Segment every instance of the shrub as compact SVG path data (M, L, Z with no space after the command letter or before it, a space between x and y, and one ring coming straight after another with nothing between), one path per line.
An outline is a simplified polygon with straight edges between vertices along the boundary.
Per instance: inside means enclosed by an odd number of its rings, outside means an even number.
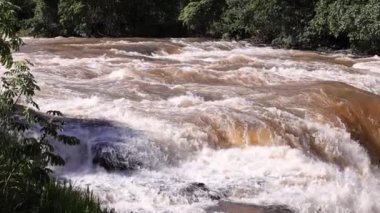
M54 147L50 144L52 140L61 142L68 145L75 145L80 142L77 138L61 134L61 129L63 124L59 118L62 114L57 111L50 111L44 114L30 110L29 107L40 109L33 99L35 91L39 89L34 78L29 69L30 63L26 61L13 61L12 51L17 51L22 41L17 35L16 7L8 1L0 1L0 68L3 73L0 84L0 201L0 212L101 212L99 205L89 192L83 193L76 191L71 187L66 187L56 184L51 176L50 165L61 166L65 164L64 160L54 152ZM28 134L38 130L37 134Z

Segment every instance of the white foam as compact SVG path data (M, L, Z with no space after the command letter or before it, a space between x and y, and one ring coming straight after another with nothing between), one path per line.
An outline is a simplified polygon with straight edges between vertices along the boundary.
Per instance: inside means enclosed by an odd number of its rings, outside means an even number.
M193 94L187 95L186 95L174 97L171 98L167 101L178 107L187 107L197 105L203 103L204 101L202 97L192 95Z
M84 188L88 186L98 195L103 204L120 212L202 212L209 206L217 203L202 195L196 203L180 192L191 182L203 182L212 190L226 195L226 199L253 204L283 204L301 212L380 212L380 205L375 198L380 196L380 181L378 169L371 166L368 154L356 141L352 140L344 125L337 126L329 123L320 123L308 115L310 109L291 106L287 110L270 106L271 100L266 100L275 96L277 102L287 103L288 97L278 97L275 92L254 90L258 86L285 85L290 82L340 81L376 94L380 94L380 76L375 72L379 65L376 57L364 59L355 59L348 55L323 55L327 59L345 58L356 63L353 68L331 63L332 60L302 60L296 57L312 53L308 52L255 47L246 42L209 41L201 42L192 42L186 39L171 39L167 44L184 46L179 53L170 54L160 51L142 60L135 58L144 56L136 52L128 52L115 49L115 45L143 44L156 46L158 42L102 41L91 44L85 43L68 45L90 48L106 47L115 54L68 58L58 52L40 51L30 54L21 53L16 57L28 57L36 65L33 69L38 81L44 83L37 99L43 111L57 109L68 115L84 119L99 119L111 122L110 126L72 125L67 131L81 138L82 146L72 148L59 147L60 152L68 161L67 167L55 170L57 175L71 179L75 185ZM91 147L98 142L117 143L123 152L130 152L132 156L144 164L138 171L109 174L104 169L92 165ZM248 128L269 128L271 132L270 142L276 146L213 149L218 138L217 131L222 139L235 131L240 132L240 124L246 141ZM319 147L327 155L326 159L311 152L310 143ZM29 44L43 45L45 39L27 39ZM290 113L290 108L299 112L302 116ZM167 72L175 72L179 75L167 76ZM292 142L295 148L286 145ZM54 43L54 39L46 41Z
M371 72L380 73L380 60L376 61L364 62L354 64L353 66L354 68L367 70ZM377 59L376 57L375 59Z
M380 211L380 205L372 198L380 195L379 180L371 174L361 175L349 169L341 170L333 165L311 159L298 150L287 147L249 147L251 148L222 150L218 151L205 149L192 159L178 167L163 169L159 171L150 171L146 170L137 172L130 176L128 175L99 173L87 174L68 174L64 176L72 179L76 185L84 187L88 185L101 198L105 205L114 207L117 212L176 212L181 209L181 212L201 212L208 206L216 204L205 197L201 199L199 203L191 203L187 197L180 194L180 189L193 182L205 183L210 189L226 195L233 201L264 205L277 204L289 205L295 210L302 212L376 212Z

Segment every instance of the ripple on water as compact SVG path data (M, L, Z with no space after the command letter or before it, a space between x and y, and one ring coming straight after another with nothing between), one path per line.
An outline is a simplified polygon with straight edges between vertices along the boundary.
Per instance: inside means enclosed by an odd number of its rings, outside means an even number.
M242 211L263 206L283 206L297 212L380 212L380 205L374 198L379 197L380 176L377 166L380 154L380 112L378 106L380 102L380 77L378 73L379 57L365 58L356 58L350 55L273 49L266 47L256 47L246 42L209 41L200 39L27 39L26 44L16 58L29 58L35 65L32 70L43 87L37 98L43 110L58 109L70 116L80 118L69 121L65 131L79 137L83 141L80 147L57 147L68 162L65 168L56 168L57 175L71 180L76 186L93 190L104 206L115 208L119 212L205 212L213 208ZM100 166L93 164L94 153L90 151L97 144L112 144L117 151L109 151L139 162L139 166L127 171L108 172ZM193 183L205 184L197 190L190 190L192 194L182 192ZM222 199L219 203L208 195L212 192L217 194Z

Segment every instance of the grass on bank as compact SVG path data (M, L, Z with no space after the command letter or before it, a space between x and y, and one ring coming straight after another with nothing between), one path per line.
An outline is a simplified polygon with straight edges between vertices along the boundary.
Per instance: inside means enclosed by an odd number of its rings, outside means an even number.
M24 146L22 142L14 135L0 131L0 212L5 213L64 213L105 213L108 211L101 208L99 202L90 190L81 191L70 185L57 183L51 176L47 177L42 176L43 173L39 173L38 168L33 168L33 160L39 159L31 159L22 153Z
M44 213L49 213L53 211L55 213L81 212L86 213L106 213L108 210L102 210L99 203L96 199L92 192L88 189L85 191L80 191L72 187L72 185L66 186L59 185L58 183L50 183L45 185L45 189L41 198L41 208L39 212Z

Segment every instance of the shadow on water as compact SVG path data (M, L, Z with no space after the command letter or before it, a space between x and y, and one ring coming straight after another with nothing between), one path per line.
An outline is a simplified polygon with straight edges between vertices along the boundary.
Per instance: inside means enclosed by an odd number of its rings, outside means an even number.
M265 206L249 204L237 203L232 202L228 201L221 201L215 206L211 207L206 210L206 212L211 213L217 212L234 213L238 213L236 212L243 213L293 213L294 211L285 206L277 205L273 205Z
M77 146L67 146L56 143L56 151L65 159L66 163L65 168L59 168L65 171L92 170L104 169L109 172L120 172L128 174L141 168L151 168L156 166L154 161L147 161L147 156L153 157L154 152L161 152L156 146L156 150L152 149L153 143L142 132L134 130L119 123L105 120L76 118L71 118L63 117L64 125L63 133L77 137L82 142Z

